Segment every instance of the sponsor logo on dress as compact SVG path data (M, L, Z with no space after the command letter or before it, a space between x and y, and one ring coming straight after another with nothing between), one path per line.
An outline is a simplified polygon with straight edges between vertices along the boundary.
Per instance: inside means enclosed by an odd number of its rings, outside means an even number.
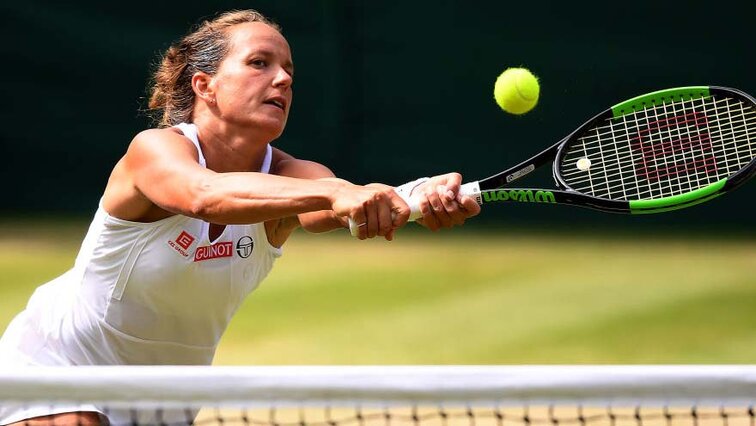
M176 239L168 242L169 245L173 248L180 254L185 257L189 257L188 249L196 239L196 238L185 231L182 231Z
M238 255L243 258L248 258L252 253L254 246L254 242L252 238L248 236L242 236L238 241L236 245L236 250Z
M180 245L183 249L187 250L192 243L194 242L195 238L193 237L185 231L182 231L182 232L176 240L176 243Z
M220 242L207 246L198 247L195 252L194 258L194 262L214 259L218 258L231 257L233 256L233 243L229 241L227 242Z

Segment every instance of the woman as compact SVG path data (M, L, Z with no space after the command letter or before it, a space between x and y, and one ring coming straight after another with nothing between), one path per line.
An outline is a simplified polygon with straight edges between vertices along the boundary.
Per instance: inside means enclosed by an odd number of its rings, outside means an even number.
M459 224L480 210L472 198L456 196L461 178L457 173L420 180L396 189L378 184L359 186L336 178L324 165L297 159L269 145L283 133L292 100L293 66L290 49L277 26L255 11L234 11L207 22L168 50L156 75L150 107L163 110L161 126L138 134L113 170L98 209L72 270L36 290L25 310L15 318L0 341L1 365L43 365L210 364L217 344L229 320L247 294L266 276L286 239L299 226L316 233L346 227L350 218L360 225L359 238L392 237L396 229L404 225L411 213L405 201L411 196L419 200L423 225L432 230ZM0 407L0 425L23 421L27 424L98 424L107 421L101 408L89 405L68 407ZM130 421L129 413L108 412L110 419Z

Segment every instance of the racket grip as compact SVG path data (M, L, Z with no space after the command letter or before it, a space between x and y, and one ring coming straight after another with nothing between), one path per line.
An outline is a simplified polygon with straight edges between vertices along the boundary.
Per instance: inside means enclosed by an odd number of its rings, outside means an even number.
M474 182L469 182L461 185L459 193L460 195L472 197L479 205L482 205L482 199L480 186L479 181L472 181Z
M422 213L420 211L420 206L419 202L416 198L406 197L399 193L400 197L407 203L410 208L410 214L409 221L414 221L417 219L422 217ZM359 230L360 226L364 226L364 224L358 225L352 218L348 218L350 234L354 237L357 237L359 234ZM396 215L392 213L392 220Z

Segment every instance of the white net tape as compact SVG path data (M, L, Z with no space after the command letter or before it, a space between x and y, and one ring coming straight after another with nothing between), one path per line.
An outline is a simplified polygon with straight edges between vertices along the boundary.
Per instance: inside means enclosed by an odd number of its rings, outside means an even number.
M333 425L351 421L357 424L372 420L388 424L401 418L416 423L423 418L441 420L460 417L466 421L488 419L499 424L507 417L530 423L530 411L554 424L566 421L557 417L558 407L570 407L569 419L579 419L595 412L589 407L601 407L600 418L610 422L621 413L635 420L647 409L654 409L656 418L669 421L675 407L681 407L686 418L698 421L705 416L702 407L714 407L713 416L719 423L739 417L753 424L752 406L756 399L756 366L533 366L511 367L485 366L399 366L395 367L85 367L0 370L0 415L5 405L7 414L32 407L32 413L52 413L55 407L70 407L66 411L99 411L115 423L136 424L187 424L204 419L213 423L235 421L245 424L261 423L274 425L323 423ZM736 416L723 407L738 407ZM517 414L506 413L508 407L517 409ZM193 417L201 407L205 409L198 418ZM252 410L263 410L256 417ZM294 414L285 414L292 407Z

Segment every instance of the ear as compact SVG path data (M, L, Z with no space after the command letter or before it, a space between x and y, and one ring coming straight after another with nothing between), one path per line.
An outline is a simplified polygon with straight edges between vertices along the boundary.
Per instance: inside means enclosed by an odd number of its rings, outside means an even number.
M209 104L214 104L216 100L212 82L212 76L209 75L203 72L197 72L193 74L191 82L192 84L192 88L197 98L203 100Z

